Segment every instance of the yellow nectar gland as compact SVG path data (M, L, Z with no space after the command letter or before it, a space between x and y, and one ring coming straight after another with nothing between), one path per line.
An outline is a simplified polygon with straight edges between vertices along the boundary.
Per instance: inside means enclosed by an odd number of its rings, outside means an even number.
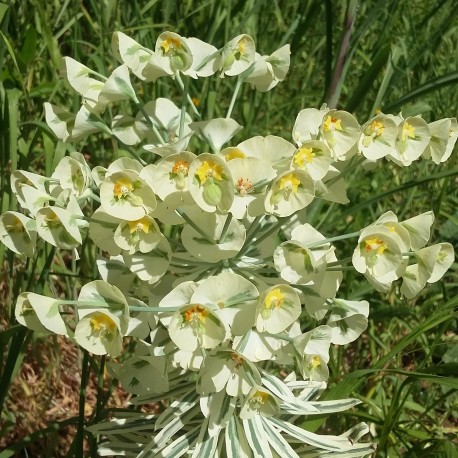
M315 369L320 366L321 366L321 362L319 357L318 356L314 356L311 361L310 364L311 367Z
M365 240L365 249L366 253L371 253L375 250L377 254L381 255L387 248L387 247L386 243L382 240L376 237L373 238Z
M188 175L189 169L189 162L180 160L175 162L172 168L172 174L175 174L181 177L184 177Z
M316 156L316 153L313 152L313 148L300 148L296 153L294 156L294 160L293 161L295 165L299 167L303 167L306 163L310 164Z
M133 185L129 180L125 179L123 180L117 180L114 185L113 193L116 199L120 200L134 190L134 186Z
M168 54L171 51L177 50L177 49L181 48L182 44L180 39L175 37L170 37L164 40L163 40L160 46L164 53L164 54Z
M133 221L129 221L128 223L130 231L130 234L141 232L145 233L145 234L149 233L150 225L151 227L151 222L148 218L144 217L141 219Z
M279 189L283 191L292 191L293 193L297 193L298 187L301 183L299 179L293 174L295 173L290 173L280 178L279 183Z
M269 292L264 300L264 305L266 309L272 309L273 307L277 308L281 307L284 301L284 294L282 294L279 288L275 288Z
M215 179L219 181L222 181L223 168L222 166L212 161L203 161L202 165L196 170L195 175L199 178L200 186L204 185L208 178Z
M324 132L327 132L335 130L341 131L343 130L340 119L332 117L328 115L325 120L323 124L323 128Z
M248 41L246 38L242 38L237 44L236 46L236 50L243 56L245 54L246 48Z
M112 318L105 314L100 312L95 312L90 320L90 325L93 333L100 335L109 335L113 333L117 328L116 324Z
M201 323L205 323L208 312L205 308L200 305L195 305L186 310L183 314L183 317L186 322L195 323L200 321Z
M253 186L253 184L249 179L239 178L236 183L235 185L238 192L240 196L244 197L247 196L250 192L254 191Z
M410 138L414 139L415 137L415 127L408 123L409 122L404 122L402 130L402 141L404 142L408 139L406 138Z
M252 397L250 400L250 405L251 403L254 407L259 409L259 407L265 404L269 399L270 395L264 391L260 391L258 390Z
M228 152L225 156L226 161L229 161L233 159L240 158L242 159L246 157L246 155L240 150L236 148L232 148L230 152Z
M11 223L6 225L5 228L8 233L19 233L24 232L24 227L21 221L18 217L14 216L12 219Z

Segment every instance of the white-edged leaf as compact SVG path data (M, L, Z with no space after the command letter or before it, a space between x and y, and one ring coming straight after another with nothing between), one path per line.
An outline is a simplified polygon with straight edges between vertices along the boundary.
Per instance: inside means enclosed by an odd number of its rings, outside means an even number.
M323 450L335 451L346 450L351 447L351 442L347 439L342 437L329 435L319 435L305 430L292 424L288 423L273 417L270 420L274 425L291 436L305 443L319 448Z
M267 438L266 434L258 414L253 417L242 421L244 428L247 440L250 446L253 451L255 456L259 457L268 458L272 458L272 454Z
M264 429L267 433L267 438L273 449L283 458L299 458L299 456L292 448L271 423L268 419L261 417L261 419Z
M266 387L270 392L282 400L288 402L294 401L295 397L293 393L290 389L286 384L276 377L263 371L262 374L262 385Z
M195 391L195 388L183 394L180 398L179 398L172 402L168 408L163 412L161 414L157 420L155 426L155 430L160 429L175 418L176 418L182 415L192 408L198 402L199 396Z
M201 426L199 425L179 437L160 452L154 456L157 458L167 458L171 457L178 458L184 454L193 446L196 441L198 437Z
M197 444L195 448L193 453L192 458L213 458L216 456L215 454L218 443L218 439L220 430L213 436L209 434L208 423L208 419L201 425L201 432L197 440Z
M244 430L238 419L233 415L230 420L229 424L225 431L226 454L228 458L252 458L253 454L246 438Z

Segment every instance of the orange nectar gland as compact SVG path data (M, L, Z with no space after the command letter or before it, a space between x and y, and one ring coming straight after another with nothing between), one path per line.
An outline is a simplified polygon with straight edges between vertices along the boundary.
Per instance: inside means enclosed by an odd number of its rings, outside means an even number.
M171 51L177 50L177 49L181 48L182 44L180 39L174 37L170 37L162 41L161 46L160 46L163 51L164 54L168 54Z
M367 239L365 241L365 249L366 253L373 253L375 250L377 254L381 255L387 248L387 247L386 243L382 240L378 238L374 237L375 238Z
M254 191L253 184L249 179L239 178L236 183L236 188L240 196L244 197L248 195L250 192Z
M93 333L99 335L103 337L108 337L115 331L117 327L115 321L105 314L100 312L95 312L90 320L90 325Z
M312 163L313 159L317 156L316 155L313 151L313 148L300 148L296 153L294 156L294 164L299 167L303 167L307 163Z
M235 368L238 369L245 363L245 361L243 357L235 353L232 353L231 355L231 359L235 364Z
M327 132L335 130L341 131L343 130L340 119L332 117L328 115L325 120L323 126L324 132Z
M190 324L194 324L205 323L208 312L205 308L200 305L195 305L186 310L182 315L184 320Z
M142 232L146 234L149 233L150 225L151 227L151 223L145 216L141 219L133 221L129 221L128 223L130 231L130 234Z
M119 200L123 198L128 195L128 194L134 190L134 186L133 185L129 180L125 179L123 180L117 180L114 185L113 192L115 198Z
M203 161L202 165L196 170L195 174L198 178L201 186L204 185L207 179L215 179L221 182L222 178L223 170L222 166L212 161Z
M266 296L264 300L264 307L269 310L273 308L273 307L277 308L281 307L284 301L284 294L282 294L279 288L275 288L269 292Z
M282 191L297 193L298 188L301 183L299 179L296 177L294 173L290 173L280 178L279 183L279 189Z
M415 127L408 123L409 122L404 122L402 132L402 141L404 142L408 139L406 138L410 138L414 139L415 137Z
M180 177L184 177L188 175L189 167L189 162L180 160L175 162L172 168L172 174L178 175Z

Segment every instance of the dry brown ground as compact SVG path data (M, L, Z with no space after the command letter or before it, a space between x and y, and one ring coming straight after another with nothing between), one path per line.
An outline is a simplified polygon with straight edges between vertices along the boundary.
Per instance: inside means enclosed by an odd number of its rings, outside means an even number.
M16 423L0 441L0 450L17 443L32 433L48 427L53 424L78 416L79 408L79 398L81 379L80 354L75 344L62 337L49 337L33 341L29 346L20 371L10 387L5 410L15 415ZM21 451L15 457L32 457L41 458L64 457L68 451L77 431L74 425L56 425L55 431L48 432ZM87 420L91 417L97 398L97 379L92 371L86 391L85 415ZM126 407L130 396L118 386L113 392L108 405L112 407ZM109 380L105 379L105 389L108 389ZM87 442L84 447L88 450Z

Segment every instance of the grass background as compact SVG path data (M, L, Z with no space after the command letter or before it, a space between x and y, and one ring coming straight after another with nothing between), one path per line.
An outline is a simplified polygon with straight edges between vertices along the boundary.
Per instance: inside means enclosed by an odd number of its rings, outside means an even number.
M458 85L458 11L454 0L363 0L256 0L68 1L13 0L0 2L0 202L1 212L17 208L9 183L10 170L23 169L48 175L70 147L57 142L44 122L43 102L47 101L76 111L81 103L61 76L62 57L68 55L105 75L116 65L110 49L111 33L120 30L152 49L158 34L165 30L199 38L218 47L240 33L252 35L261 54L269 54L284 44L291 43L291 68L286 80L268 94L257 93L244 84L232 116L246 128L235 140L269 133L289 139L296 114L304 107L319 107L325 102L354 113L361 124L378 109L387 113L422 114L427 121L457 115ZM363 419L371 424L380 457L458 456L458 390L457 311L458 278L456 262L444 279L410 301L400 299L396 286L385 296L374 292L361 277L347 271L340 295L352 299L367 299L371 302L370 327L356 343L332 352L330 386L327 399L356 395L365 402L348 414L304 422L306 428L337 432ZM80 284L95 276L90 249L78 263L48 247L27 262L0 246L0 401L1 408L0 456L97 456L93 442L84 437L82 425L101 416L109 398L114 406L124 405L125 395L103 378L104 359L81 357L73 346L56 339L43 339L15 324L13 307L17 294L32 288L38 293L51 294L57 289L72 296ZM310 210L309 221L328 236L360 229L391 208L403 219L431 209L437 214L431 242L448 241L457 247L458 231L457 153L442 167L420 160L405 170L384 161L374 170L348 176L350 205L317 204ZM204 118L224 116L230 101L234 81L215 78L191 83L191 95L198 97ZM111 139L95 136L77 145L93 166L107 163L116 156L118 146ZM160 97L181 97L164 81L139 87L145 100ZM339 258L349 256L353 248L350 243L338 243ZM67 408L49 416L50 407L67 402ZM41 388L48 394L39 397Z

